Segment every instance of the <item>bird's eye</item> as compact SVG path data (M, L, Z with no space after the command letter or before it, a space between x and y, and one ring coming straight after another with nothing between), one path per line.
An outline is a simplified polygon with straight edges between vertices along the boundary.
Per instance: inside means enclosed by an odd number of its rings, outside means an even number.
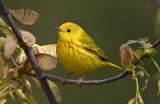
M71 30L69 29L67 29L67 32L71 32Z

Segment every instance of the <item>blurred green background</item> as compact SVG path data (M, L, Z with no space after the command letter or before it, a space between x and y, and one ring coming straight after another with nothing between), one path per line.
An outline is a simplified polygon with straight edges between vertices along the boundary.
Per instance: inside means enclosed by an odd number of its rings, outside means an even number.
M4 0L8 7L14 9L29 8L39 12L40 16L38 20L35 25L31 26L22 26L22 28L30 31L36 35L38 44L43 45L43 44L56 43L57 39L57 32L51 27L58 26L67 21L75 22L83 27L106 53L113 62L117 64L120 64L118 53L118 49L120 45L132 39L142 38L148 36L150 37L151 41L153 41L158 33L155 33L155 23L157 10L157 6L152 3L151 0L87 0ZM62 85L58 83L63 95L63 100L62 104L126 104L131 98L135 96L135 83L129 76L121 80L106 84L102 85L94 86L84 86L80 88L73 85ZM141 94L144 100L145 104L160 104L160 98L156 97L157 91L157 83L154 81L149 82L147 90ZM87 79L102 79L106 77L112 76L121 73L118 71L105 69L101 69L91 73L87 75ZM34 88L33 92L37 99L40 104L48 104L46 97L41 89ZM144 61L146 69L152 74L156 72L156 70L151 61ZM63 67L59 64L57 68L53 71L50 71L54 74L61 76L66 72ZM160 63L160 59L158 56L159 54L157 54L156 62ZM144 84L144 80L141 80L141 86L145 85ZM8 104L15 104L18 103L13 101ZM77 79L80 76L76 76Z

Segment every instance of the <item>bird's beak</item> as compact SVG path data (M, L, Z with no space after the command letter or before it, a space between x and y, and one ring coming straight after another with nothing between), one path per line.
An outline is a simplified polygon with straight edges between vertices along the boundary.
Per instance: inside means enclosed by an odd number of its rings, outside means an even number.
M58 31L62 31L58 26L54 26L53 28Z

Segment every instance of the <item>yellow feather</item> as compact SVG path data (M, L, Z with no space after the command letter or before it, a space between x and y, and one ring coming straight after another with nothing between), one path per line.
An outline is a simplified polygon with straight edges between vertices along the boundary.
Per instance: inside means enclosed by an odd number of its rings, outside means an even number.
M57 44L57 56L59 61L65 68L69 70L69 72L78 73L87 73L101 67L107 67L120 68L120 67L110 62L109 61L102 50L98 47L94 41L80 26L74 23L69 22L62 24L59 28L59 33L58 31L59 37Z

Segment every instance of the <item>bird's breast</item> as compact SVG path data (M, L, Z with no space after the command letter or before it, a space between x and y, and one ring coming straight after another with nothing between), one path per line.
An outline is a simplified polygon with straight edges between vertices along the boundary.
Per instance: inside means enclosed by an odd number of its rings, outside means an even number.
M78 73L86 73L93 70L97 68L97 67L100 63L97 61L97 57L94 55L86 51L82 48L81 47L80 45L74 43L74 42L58 41L57 44L57 56L60 63L67 69L71 72Z

